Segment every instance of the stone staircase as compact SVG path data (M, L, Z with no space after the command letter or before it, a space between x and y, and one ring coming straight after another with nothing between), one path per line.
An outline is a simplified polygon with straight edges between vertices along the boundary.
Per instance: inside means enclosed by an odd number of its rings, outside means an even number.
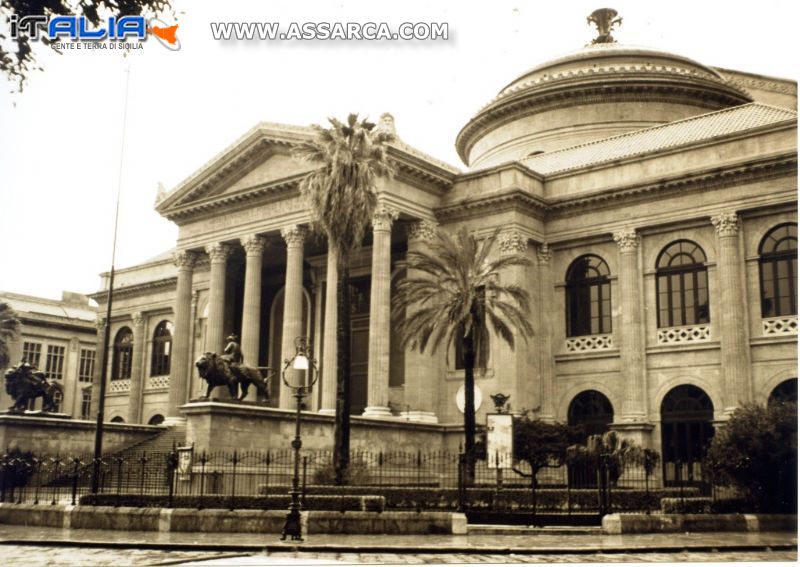
M172 451L173 447L179 447L185 445L186 439L186 425L184 423L172 426L142 441L116 452L113 456L118 457L127 458L138 456L144 453L167 453Z

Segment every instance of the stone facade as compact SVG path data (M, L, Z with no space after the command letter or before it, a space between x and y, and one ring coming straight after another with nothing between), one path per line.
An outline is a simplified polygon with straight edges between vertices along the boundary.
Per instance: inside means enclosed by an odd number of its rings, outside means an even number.
M510 83L462 129L456 145L468 169L463 172L396 140L388 149L397 173L377 185L381 205L374 218L371 244L352 257L353 296L352 401L360 428L397 423L396 431L462 423L454 398L464 378L451 353L422 354L400 350L389 310L392 290L406 272L405 253L424 244L436 230L453 232L464 226L481 237L501 228L497 254L525 254L532 264L501 275L530 292L535 336L512 351L499 340L492 340L489 367L476 380L485 400L478 410L478 424L485 420L489 393L510 393L512 411L531 410L544 419L584 424L590 430L613 428L665 453L665 461L694 459L713 427L744 401L764 403L777 391L796 391L797 302L775 309L782 288L767 278L766 267L792 272L779 285L796 290L796 264L765 249L782 234L784 250L796 250L796 85L790 81L714 69L677 55L609 44L592 46L541 66ZM170 374L156 389L147 371L148 351L133 352L145 362L133 367L144 389L110 390L108 415L145 422L155 413L177 420L188 413L202 429L214 415L188 403L201 388L191 362L205 350L220 350L226 333L240 333L248 363L279 369L292 352L295 336L310 336L322 378L306 409L323 415L308 423L323 438L335 400L335 263L330 261L324 239L307 237L313 220L298 190L298 181L311 166L292 157L292 148L313 134L310 129L262 122L161 199L156 210L179 226L175 267L167 257L119 273L125 287L116 303L111 331L131 327L135 345L146 344L155 324L164 319L175 324ZM270 406L289 411L294 402L275 380ZM246 438L246 420L236 414L237 434ZM375 437L377 444L398 443L395 434ZM128 397L141 395L141 406L134 411ZM426 443L423 430L406 438ZM696 438L680 447L688 431Z
M96 307L91 305L88 297L77 293L63 292L61 301L12 293L0 292L0 301L6 302L14 309L21 324L19 337L10 344L10 362L14 366L24 359L45 373L49 381L57 385L59 392L58 412L77 419L94 419L90 405L93 379L96 367L97 346ZM5 409L12 405L12 400L3 387L0 393L0 408ZM32 409L41 409L41 399L37 399Z

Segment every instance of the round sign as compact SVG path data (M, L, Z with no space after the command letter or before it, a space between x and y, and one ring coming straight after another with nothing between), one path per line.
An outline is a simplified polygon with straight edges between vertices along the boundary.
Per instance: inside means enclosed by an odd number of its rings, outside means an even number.
M460 412L464 414L465 404L465 388L463 383L459 388L456 394L456 404ZM474 408L477 413L478 408L479 409L482 402L482 393L480 389L477 385L474 385Z

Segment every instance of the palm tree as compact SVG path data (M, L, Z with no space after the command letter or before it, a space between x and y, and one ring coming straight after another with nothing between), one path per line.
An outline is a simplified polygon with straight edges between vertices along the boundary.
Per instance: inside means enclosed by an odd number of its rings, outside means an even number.
M463 351L465 406L464 410L465 450L468 483L474 481L475 440L474 371L486 369L490 329L513 349L515 345L515 331L520 333L525 340L534 332L527 318L530 310L528 292L516 285L500 285L499 274L504 268L531 264L528 259L520 255L502 256L498 259L490 259L498 232L479 242L463 228L453 237L439 231L427 251L412 251L407 254L408 270L419 272L419 276L405 278L398 286L398 292L393 301L393 314L399 321L408 308L411 312L400 326L403 346L423 352L429 348L431 355L443 344L449 346L459 339Z
M0 370L4 369L8 366L10 353L9 343L16 339L19 332L20 323L14 311L8 303L4 302L0 302Z
M307 199L315 219L315 228L327 237L329 254L335 254L337 261L337 396L334 441L334 468L337 485L343 483L349 461L350 367L350 313L349 256L352 251L360 247L377 205L376 179L394 173L387 155L387 144L395 138L390 132L374 128L375 124L365 119L359 121L357 114L350 114L345 124L334 118L329 118L330 128L314 125L314 138L296 148L296 156L320 166L302 179L299 190Z

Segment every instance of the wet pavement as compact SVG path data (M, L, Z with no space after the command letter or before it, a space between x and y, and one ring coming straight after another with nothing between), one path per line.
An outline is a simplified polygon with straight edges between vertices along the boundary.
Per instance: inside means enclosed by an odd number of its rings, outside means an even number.
M546 529L523 535L416 536L368 535L309 535L304 542L281 542L278 535L134 532L105 530L66 530L51 528L0 525L0 561L4 565L277 565L327 564L518 563L562 562L721 562L760 561L796 562L797 558L797 534L789 532L761 533L729 533L651 534L622 535L547 533Z

